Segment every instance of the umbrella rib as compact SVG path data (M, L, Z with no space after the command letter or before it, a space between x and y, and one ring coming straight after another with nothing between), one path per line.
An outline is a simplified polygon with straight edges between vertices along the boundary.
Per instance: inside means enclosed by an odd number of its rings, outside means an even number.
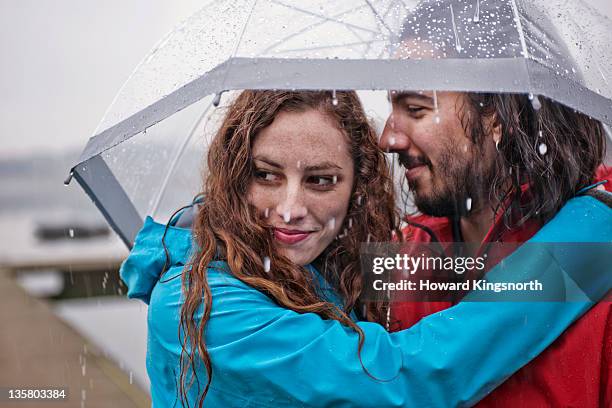
M366 31L374 34L378 34L379 32L363 27L350 23L343 22L330 17L326 16L306 10L295 7L296 6L289 5L277 0L271 0L275 3L302 13L314 16L330 22L334 22L346 26L350 26L360 30Z
M269 52L279 45L286 41L299 35L313 28L324 24L327 20L322 20L303 28L298 31L284 37L266 48L260 55L265 54ZM362 4L361 6L350 9L351 10L344 11L338 14L333 15L332 18L336 18L355 11L360 9L364 7Z
M519 35L521 46L523 51L523 55L525 58L529 58L529 53L527 47L523 29L522 24L518 10L518 6L515 0L511 0L511 5L513 10L515 21Z
M253 5L246 20L235 46L230 58L231 58L235 57L241 42L254 10L258 2L258 0L254 0ZM229 70L229 67L225 72L223 79L221 83L221 89L219 90L223 91Z
M203 112L196 121L188 135L183 142L179 148L174 156L169 169L163 181L160 189L156 197L152 206L151 214L155 214L157 211L161 202L162 197L171 177L175 170L177 165L180 158L183 154L187 146L192 139L195 132L212 105L212 102Z
M383 27L386 28L389 33L390 34L394 33L393 32L388 26L384 20L373 6L369 0L364 0L365 2L374 14L376 18Z

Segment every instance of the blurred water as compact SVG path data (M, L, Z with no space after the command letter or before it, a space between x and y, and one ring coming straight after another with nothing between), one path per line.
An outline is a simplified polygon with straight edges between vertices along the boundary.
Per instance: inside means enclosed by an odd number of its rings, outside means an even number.
M146 325L147 313L147 307L143 302L118 296L81 299L75 299L59 301L54 304L54 312L100 349L124 371L128 374L132 373L134 382L148 392L149 388L149 382L146 372L146 339L147 329Z
M75 181L68 188L62 184L79 152L69 152L61 155L37 155L26 158L0 160L0 232L0 270L3 266L18 270L25 264L29 270L19 274L16 281L33 296L48 296L57 294L65 283L61 277L61 271L71 270L71 265L93 263L103 269L110 268L126 256L128 251L115 234L89 239L71 239L69 235L64 238L45 242L35 235L35 230L41 226L53 226L62 228L77 223L89 226L107 225L105 221ZM55 313L89 341L94 344L131 377L139 386L148 391L148 382L145 365L146 343L146 320L147 308L142 302L129 300L123 296L106 296L55 301L50 303ZM31 266L42 265L39 269Z

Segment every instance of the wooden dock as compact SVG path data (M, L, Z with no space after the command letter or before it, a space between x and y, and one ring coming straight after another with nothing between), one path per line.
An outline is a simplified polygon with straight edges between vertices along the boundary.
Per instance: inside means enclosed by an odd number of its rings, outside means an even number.
M5 395L0 396L0 407L14 407L19 408L48 406L53 407L151 407L149 395L134 383L128 374L119 369L115 363L106 357L93 345L55 315L47 302L30 296L14 281L9 271L0 270L0 297L2 304L0 312L0 387ZM9 401L6 394L6 387L40 389L61 387L67 389L68 397L62 402L23 401L15 402Z

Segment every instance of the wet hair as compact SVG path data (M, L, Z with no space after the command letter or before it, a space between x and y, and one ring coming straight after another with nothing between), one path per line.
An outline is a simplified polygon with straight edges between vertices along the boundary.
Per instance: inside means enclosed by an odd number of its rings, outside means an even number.
M523 224L526 220L535 218L545 222L551 219L565 203L579 191L592 183L597 167L603 163L605 152L605 133L601 122L559 103L541 96L521 94L467 92L461 117L466 133L480 149L484 146L486 136L492 130L489 126L500 126L502 135L493 169L486 179L492 181L483 185L495 210L505 210L506 225L511 228ZM514 57L520 54L521 48L513 21L514 15L510 2L480 2L480 22L474 23L476 2L459 2L452 0L426 0L419 3L405 19L399 41L418 41L413 50L419 57L423 52L432 51L424 57L465 58L477 58ZM523 27L540 35L531 36L531 54L536 53L535 58L554 72L580 83L584 81L580 70L550 19L540 12L537 19L524 18ZM456 36L460 36L460 48L455 42ZM542 52L552 57L549 62L547 56L536 54ZM524 193L521 187L525 185L529 187ZM453 15L460 23L454 24ZM499 54L502 44L506 48ZM420 48L421 43L429 47ZM510 199L510 205L504 205Z
M492 185L489 189L490 201L502 204L508 199L512 199L510 205L505 209L508 227L517 226L534 217L545 223L552 218L568 200L575 196L579 191L593 183L596 170L603 163L605 152L605 135L603 126L600 122L561 104L539 96L541 106L539 110L534 109L530 96L521 94L468 93L464 110L463 121L467 134L475 144L483 144L485 135L491 132L491 127L500 126L502 133L495 165ZM527 185L528 189L523 192L522 185Z
M180 365L180 394L182 402L189 407L188 390L196 378L196 364L203 362L207 372L206 385L198 400L201 407L212 380L212 363L207 348L204 334L211 315L212 297L207 278L207 270L212 260L222 259L226 261L233 276L248 285L264 293L279 305L299 313L315 313L324 319L336 320L358 332L359 340L356 350L360 360L364 337L363 331L348 317L354 310L363 317L382 324L386 319L388 304L381 302L364 302L361 298L363 283L359 265L359 245L366 241L388 241L399 220L395 205L393 184L383 152L378 148L376 134L368 121L355 92L337 92L333 103L331 93L322 91L247 91L241 93L230 106L208 152L208 174L204 176L203 198L193 229L197 249L183 276L184 303L181 308L179 337L184 332ZM254 171L252 148L259 131L270 125L280 112L303 112L312 109L326 114L346 136L355 168L352 194L342 230L346 231L331 243L318 260L325 278L343 299L343 310L322 298L311 274L274 250L272 231L247 199L247 190ZM267 272L264 268L264 257L268 257L271 266ZM203 305L203 311L199 322L195 317ZM187 385L190 370L193 376Z

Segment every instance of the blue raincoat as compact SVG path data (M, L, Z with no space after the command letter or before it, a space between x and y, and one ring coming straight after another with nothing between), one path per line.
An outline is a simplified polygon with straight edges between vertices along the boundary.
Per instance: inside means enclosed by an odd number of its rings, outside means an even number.
M212 294L212 314L206 328L206 340L213 367L212 383L205 400L205 407L296 407L300 406L425 407L468 406L478 401L548 346L574 321L594 304L589 302L463 302L451 308L425 318L409 329L390 334L380 325L368 322L357 322L366 335L360 359L374 379L364 371L357 354L358 335L336 321L324 320L314 313L300 314L279 306L265 295L233 277L223 261L209 265L208 280ZM181 346L178 339L179 315L182 302L181 275L190 255L192 241L191 230L170 226L165 238L170 257L170 268L158 279L167 258L160 242L165 228L148 217L136 240L132 252L121 268L121 276L128 286L128 296L149 303L147 365L154 407L182 406L177 390ZM590 196L572 199L531 241L548 242L612 242L612 228L601 228L602 224L612 226L612 210ZM519 248L513 257L508 258L502 271L495 269L489 272L511 281L509 270L537 269L540 260L522 257ZM559 257L558 267L578 280L587 260L575 255ZM191 406L197 406L197 396L206 383L206 371L202 363L198 363L197 370L200 388L195 383L189 393ZM595 285L598 300L610 289L610 270L607 278ZM341 303L329 287L323 287L324 295L336 303ZM568 228L578 218L582 219L579 227ZM479 296L471 294L473 301Z

